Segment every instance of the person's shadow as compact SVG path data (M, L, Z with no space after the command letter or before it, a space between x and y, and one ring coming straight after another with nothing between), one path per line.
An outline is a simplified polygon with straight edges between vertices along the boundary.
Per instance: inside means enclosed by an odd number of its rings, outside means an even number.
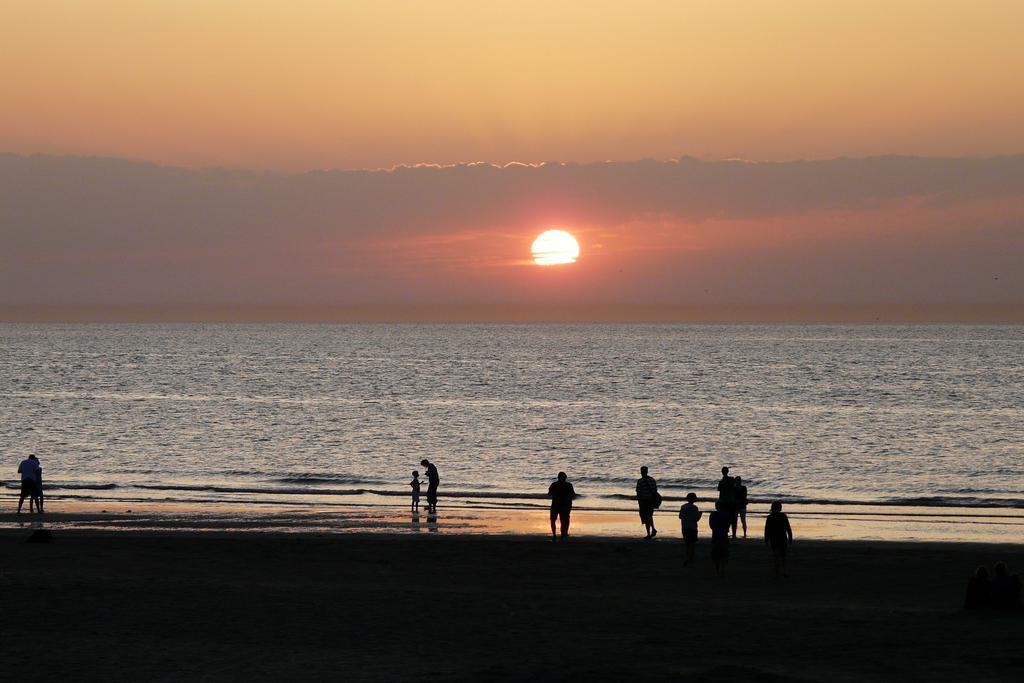
M414 530L418 532L421 531L420 522L420 517L418 511L413 511L411 514L411 525Z
M428 512L427 517L427 523L428 531L434 533L438 532L438 518L436 512Z

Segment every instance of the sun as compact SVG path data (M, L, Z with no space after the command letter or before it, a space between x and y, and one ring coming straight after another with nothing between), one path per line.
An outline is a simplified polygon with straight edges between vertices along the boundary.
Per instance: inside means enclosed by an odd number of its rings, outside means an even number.
M543 232L535 239L532 245L532 254L535 264L545 266L575 263L581 252L577 240L568 232L556 229Z

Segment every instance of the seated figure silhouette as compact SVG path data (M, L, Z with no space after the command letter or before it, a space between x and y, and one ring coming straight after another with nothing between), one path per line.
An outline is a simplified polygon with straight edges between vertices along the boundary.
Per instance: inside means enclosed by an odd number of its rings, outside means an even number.
M1015 574L1010 574L1007 565L1001 561L994 564L994 575L991 585L991 596L993 606L1001 610L1020 609L1022 605L1021 601L1022 583L1020 577Z
M548 495L551 499L550 518L551 531L553 540L557 540L556 529L556 520L560 520L560 534L563 539L569 536L570 515L575 494L573 485L567 481L567 476L565 472L558 472L557 480L550 485Z
M974 610L989 607L991 604L991 585L989 579L987 567L980 566L969 580L965 596L964 604L964 608Z

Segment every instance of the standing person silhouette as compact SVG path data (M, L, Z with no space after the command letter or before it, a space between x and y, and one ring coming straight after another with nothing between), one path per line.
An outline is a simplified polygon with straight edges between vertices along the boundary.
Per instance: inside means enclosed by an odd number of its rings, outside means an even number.
M426 459L422 459L420 465L426 468L426 474L428 481L427 498L428 508L428 512L436 512L437 498L437 491L439 484L439 475L436 466Z
M570 516L575 492L572 484L567 481L567 476L565 472L558 472L557 480L550 485L548 494L551 499L550 520L552 539L557 541L556 530L556 520L560 520L560 534L563 539L569 536Z
M37 457L33 454L28 457L32 460L36 462L36 470L35 474L36 482L36 509L38 513L43 513L44 509L43 504L44 500L43 493L43 485L42 468Z
M788 579L787 554L788 546L793 543L793 533L787 515L782 512L782 504L778 501L771 503L771 511L766 520L765 527L765 541L772 549L776 577L780 575Z
M412 478L409 484L411 488L411 512L418 512L421 487L421 483L419 479L419 472L415 470L412 473Z
M29 498L30 502L30 512L34 512L36 502L40 500L38 512L42 512L41 503L38 492L41 475L41 469L37 460L34 455L29 457L20 462L16 472L21 475L21 485L20 494L17 512L21 513L25 498Z
M686 495L687 502L681 506L679 514L683 539L685 546L685 558L683 566L688 568L692 564L699 533L699 523L702 513L695 504L697 497L695 493L691 492Z
M736 514L733 518L732 527L732 538L735 539L737 532L737 516L742 524L743 538L747 538L747 525L746 516L748 501L747 487L743 485L741 477L737 476L735 479L735 508Z
M735 518L736 512L735 506L736 496L736 488L735 479L729 475L729 467L723 466L721 469L722 477L718 484L719 500L722 504L722 511L729 515L730 527L735 531L736 522Z
M731 526L731 515L726 510L722 501L718 500L715 504L715 511L711 512L708 519L709 526L712 532L712 544L711 555L717 577L724 578L725 570L729 557L729 534Z
M646 539L651 540L657 533L653 518L655 509L660 506L661 500L656 481L648 475L648 467L643 465L640 469L641 477L636 484L636 497L638 502L640 518L646 529L647 533Z

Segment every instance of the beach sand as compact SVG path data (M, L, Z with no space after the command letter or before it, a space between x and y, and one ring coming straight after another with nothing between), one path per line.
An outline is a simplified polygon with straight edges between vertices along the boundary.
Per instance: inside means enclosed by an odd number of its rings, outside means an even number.
M0 591L3 597L2 662L14 680L301 680L704 679L750 681L888 679L1018 680L1024 668L1024 615L968 614L960 610L966 579L976 565L1002 559L1018 570L1024 565L1024 545L920 544L800 541L792 549L792 579L774 580L767 550L757 540L735 543L727 579L713 578L706 539L699 544L697 567L682 569L679 540L587 539L555 544L543 537L443 535L136 532L56 530L52 544L27 544L28 530L0 531Z

